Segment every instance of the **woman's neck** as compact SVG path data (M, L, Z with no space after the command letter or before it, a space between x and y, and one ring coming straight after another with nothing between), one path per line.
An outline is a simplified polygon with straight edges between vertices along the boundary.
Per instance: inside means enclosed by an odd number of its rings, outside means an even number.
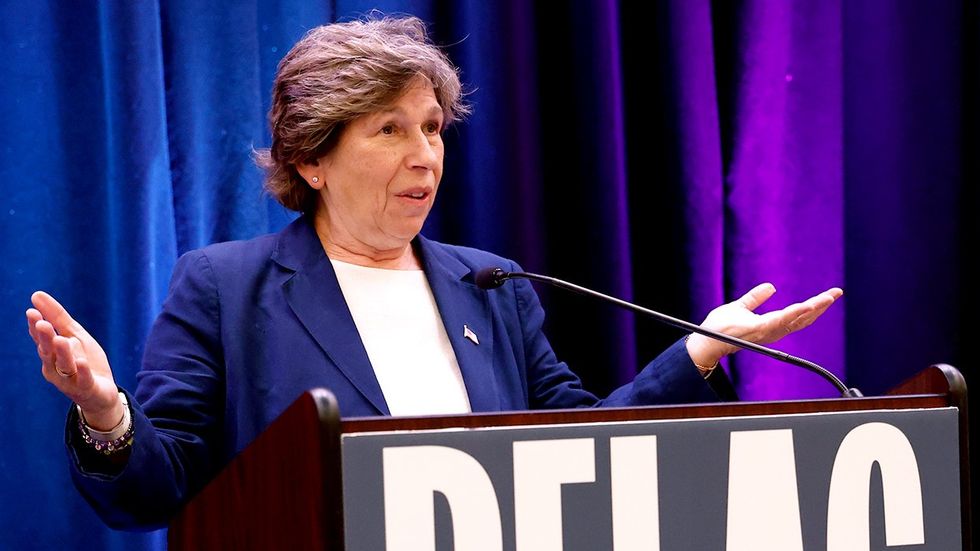
M325 216L316 216L314 220L314 227L326 254L331 259L361 266L398 270L416 270L421 269L421 264L410 242L390 249L383 249L374 247L347 234L331 229L329 222Z

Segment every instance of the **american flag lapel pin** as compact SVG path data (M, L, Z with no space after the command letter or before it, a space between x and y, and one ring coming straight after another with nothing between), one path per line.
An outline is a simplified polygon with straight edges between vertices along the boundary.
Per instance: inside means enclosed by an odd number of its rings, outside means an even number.
M469 325L464 324L464 329L463 334L464 338L468 339L474 343L474 344L479 345L479 340L477 336L468 326Z

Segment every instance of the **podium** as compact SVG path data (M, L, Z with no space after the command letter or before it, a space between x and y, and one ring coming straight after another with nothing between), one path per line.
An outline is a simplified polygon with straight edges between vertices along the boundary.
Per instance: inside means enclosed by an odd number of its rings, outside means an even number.
M881 397L541 411L410 418L340 418L334 397L323 388L306 392L185 506L169 525L170 549L620 549L849 549L880 549L904 544L910 549L971 549L971 524L966 385L960 372L949 366L936 364Z

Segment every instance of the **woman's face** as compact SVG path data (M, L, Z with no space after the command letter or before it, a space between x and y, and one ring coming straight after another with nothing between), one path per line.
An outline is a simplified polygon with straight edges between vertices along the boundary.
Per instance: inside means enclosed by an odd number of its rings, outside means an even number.
M386 109L359 117L346 126L333 149L319 160L317 171L321 180L319 215L325 215L329 239L346 247L367 247L378 252L405 247L419 233L435 199L443 168L443 144L441 136L443 113L430 84L419 79L397 100Z

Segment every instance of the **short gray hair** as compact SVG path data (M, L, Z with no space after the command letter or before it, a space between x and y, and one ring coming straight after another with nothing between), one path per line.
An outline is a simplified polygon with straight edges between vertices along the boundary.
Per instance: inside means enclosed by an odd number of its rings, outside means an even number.
M272 134L272 148L256 151L256 160L267 172L265 188L274 198L289 209L308 213L315 210L318 195L298 174L294 165L319 159L332 149L345 125L357 117L383 109L398 99L417 77L424 77L432 84L436 98L443 111L444 127L469 113L469 107L463 103L458 71L448 58L428 37L424 23L416 17L382 17L325 25L310 30L280 61L274 81L269 118Z

